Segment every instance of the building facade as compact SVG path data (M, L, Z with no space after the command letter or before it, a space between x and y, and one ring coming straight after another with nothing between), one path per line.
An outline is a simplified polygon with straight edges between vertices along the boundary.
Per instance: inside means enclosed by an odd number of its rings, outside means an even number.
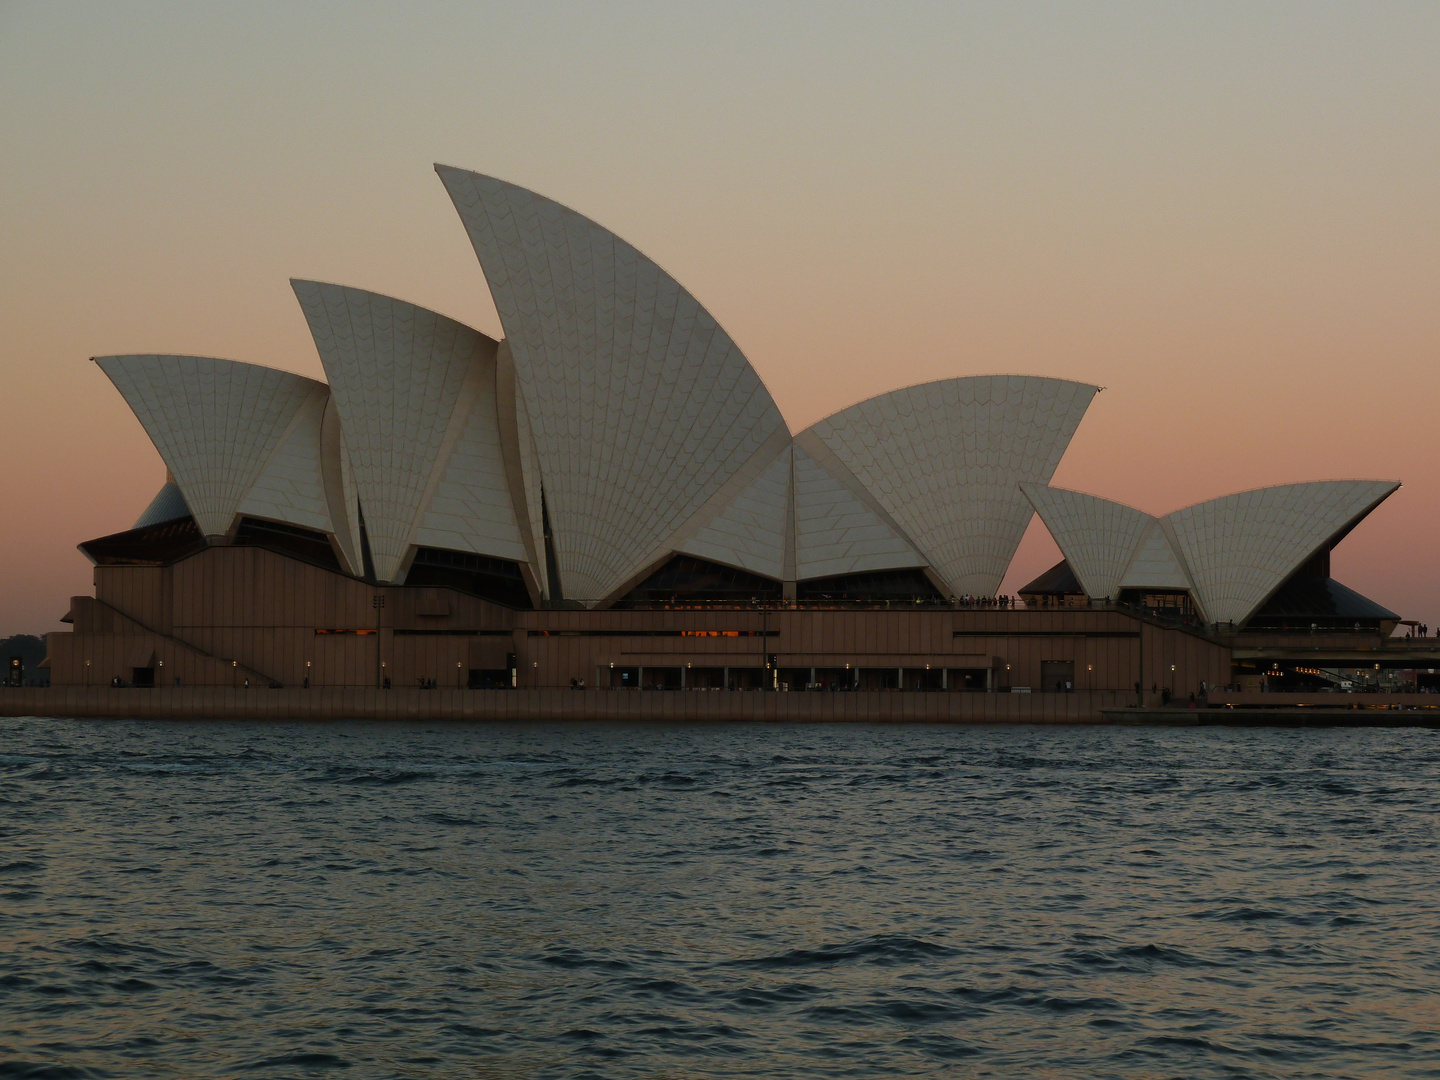
M325 370L324 383L243 361L155 354L95 358L150 435L168 471L164 485L130 530L80 545L96 566L95 595L72 600L70 632L50 635L48 661L54 685L562 687L667 689L914 690L985 692L1166 689L1178 694L1246 679L1246 651L1301 629L1346 656L1389 638L1399 617L1329 579L1329 550L1399 485L1391 481L1324 481L1243 492L1158 517L1048 483L1098 387L1031 375L954 378L886 392L793 434L746 357L701 304L653 261L585 216L523 188L468 171L436 166L483 268L505 335L498 341L418 305L335 283L291 282ZM1066 559L1014 599L995 596L1028 523L1038 511Z

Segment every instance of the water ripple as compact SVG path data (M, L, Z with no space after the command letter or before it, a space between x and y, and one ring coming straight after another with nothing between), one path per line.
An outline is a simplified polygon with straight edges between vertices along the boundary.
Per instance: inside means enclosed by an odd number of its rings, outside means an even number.
M654 1077L969 1075L1257 1077L1440 1077L1440 1028L1432 1002L1440 971L1435 866L1440 850L1440 740L1428 731L1043 728L107 723L0 720L0 1078L407 1076Z

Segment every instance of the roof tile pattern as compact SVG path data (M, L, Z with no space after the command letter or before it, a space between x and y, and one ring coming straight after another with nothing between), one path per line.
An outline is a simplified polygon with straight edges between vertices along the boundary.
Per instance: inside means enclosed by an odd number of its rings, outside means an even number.
M358 289L299 280L292 282L324 366L345 435L344 442L363 514L377 578L382 581L396 580L412 540L457 402L471 365L494 355L496 343L470 328L416 305Z
M784 573L786 519L790 503L791 452L788 446L746 487L718 514L679 547L682 552L776 579L782 578Z
M202 533L213 537L227 534L241 501L257 480L296 414L321 384L304 377L261 366L223 359L167 355L127 355L95 358L97 363L131 406L176 481Z
M642 569L653 553L785 423L747 359L709 313L667 273L628 243L577 212L517 186L471 172L437 166L480 260L509 343L530 422L565 597L599 603Z
M1121 576L1141 540L1154 521L1150 515L1125 505L1085 494L1031 483L1022 483L1020 487L1054 539L1087 596L1115 598L1119 592Z
M475 383L475 393L463 430L444 463L442 475L416 534L416 543L524 562L528 561L506 479L498 421L492 360Z
M1159 520L1151 519L1145 534L1135 549L1133 556L1124 568L1119 583L1119 588L1171 590L1191 590L1193 586L1170 538L1170 533Z
M807 453L802 446L794 446L794 494L796 574L798 580L891 569L925 566L925 561L910 543L843 482Z
M956 594L994 595L1033 512L1018 484L1024 481L1046 484L1098 388L1087 384L1048 378L1013 376L986 376L944 380L905 388L864 401L816 423L812 429L915 542L929 564Z
M1026 484L1024 488L1089 596L1114 598L1122 588L1190 590L1206 621L1243 623L1310 558L1354 525L1400 485L1394 482L1358 480L1303 483L1252 490L1190 506L1158 519L1121 504L1082 493Z
M133 529L159 524L192 516L177 485L168 479L133 525Z
M1165 518L1196 587L1197 597L1208 621L1242 623L1311 556L1365 515L1400 486L1394 481L1318 481L1264 488L1226 496L1174 512Z
M239 513L290 523L325 532L334 532L325 492L321 450L321 426L329 394L326 387L317 385L298 411L255 484L240 502Z

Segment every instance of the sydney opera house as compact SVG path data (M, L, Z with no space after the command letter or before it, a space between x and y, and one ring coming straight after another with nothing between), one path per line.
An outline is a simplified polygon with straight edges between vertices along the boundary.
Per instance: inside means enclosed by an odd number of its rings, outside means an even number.
M51 683L156 686L914 690L1036 693L1299 685L1313 671L1368 659L1400 617L1330 578L1329 551L1399 485L1393 481L1325 480L1237 493L1160 516L1048 484L1098 387L1059 379L1015 376L960 377L893 390L792 433L748 359L699 302L643 253L581 214L518 186L461 169L437 167L487 279L505 337L497 340L412 303L333 283L292 282L326 375L324 383L253 363L188 356L128 355L95 358L152 439L168 474L132 529L81 544L95 568L95 595L72 599L69 632L49 635ZM1065 559L1014 597L996 596L1032 515L1039 514Z

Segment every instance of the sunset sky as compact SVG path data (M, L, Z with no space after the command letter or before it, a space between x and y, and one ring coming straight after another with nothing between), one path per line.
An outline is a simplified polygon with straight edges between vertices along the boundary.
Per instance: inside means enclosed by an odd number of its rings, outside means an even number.
M89 356L131 352L195 353L250 361L323 377L289 277L336 281L409 299L501 336L480 269L432 162L487 172L549 195L613 229L668 269L715 315L749 357L795 431L842 406L896 386L949 376L1010 372L1080 379L1103 386L1053 480L1157 513L1244 488L1317 478L1395 478L1405 485L1336 550L1334 576L1406 616L1440 623L1440 4L476 4L0 4L0 459L6 465L0 511L0 634L57 630L71 595L92 589L79 541L128 528L163 481L163 465L132 414ZM1036 519L1004 585L1011 592L1060 557Z

